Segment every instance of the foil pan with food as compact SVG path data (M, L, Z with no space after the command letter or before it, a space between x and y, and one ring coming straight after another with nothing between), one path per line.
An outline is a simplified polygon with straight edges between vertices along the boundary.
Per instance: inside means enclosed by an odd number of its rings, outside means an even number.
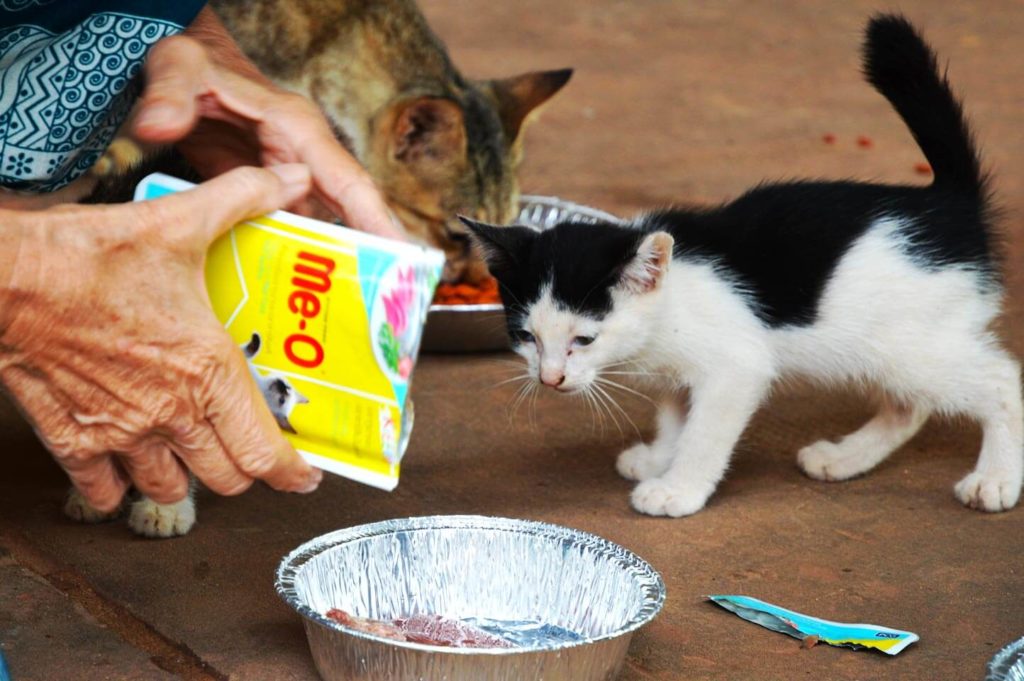
M277 574L277 591L302 617L314 662L324 681L422 679L456 681L609 681L618 675L633 633L656 616L665 601L664 582L647 562L625 549L590 533L538 522L474 516L439 516L393 520L341 530L308 541L283 559Z

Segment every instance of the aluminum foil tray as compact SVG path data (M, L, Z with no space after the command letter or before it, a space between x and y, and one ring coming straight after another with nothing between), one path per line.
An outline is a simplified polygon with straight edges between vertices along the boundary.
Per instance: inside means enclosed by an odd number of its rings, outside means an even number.
M319 673L325 681L579 681L610 681L619 674L632 634L658 614L666 597L662 577L646 562L624 548L592 534L540 522L472 516L436 516L387 521L337 531L306 542L282 560L277 573L276 588L281 597L303 618L310 649ZM540 637L514 648L455 648L392 640L341 625L323 614L336 607L356 616L385 620L418 614L506 622L539 622L547 627L573 633L573 637Z

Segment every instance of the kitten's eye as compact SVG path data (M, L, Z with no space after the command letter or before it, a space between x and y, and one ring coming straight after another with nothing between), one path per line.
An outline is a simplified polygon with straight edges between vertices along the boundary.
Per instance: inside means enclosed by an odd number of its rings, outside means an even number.
M514 332L514 337L517 342L522 343L534 343L536 339L535 339L534 335L524 329L519 329Z
M578 336L573 339L573 344L579 347L583 347L587 346L591 344L596 340L596 336Z

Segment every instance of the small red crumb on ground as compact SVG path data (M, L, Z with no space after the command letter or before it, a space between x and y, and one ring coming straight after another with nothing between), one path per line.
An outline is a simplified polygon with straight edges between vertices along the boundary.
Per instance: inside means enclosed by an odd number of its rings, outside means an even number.
M931 167L928 163L924 162L920 162L915 164L914 169L916 173L923 175L931 175L933 171Z
M873 140L869 137L865 135L859 135L856 140L857 145L862 148L871 148L873 145Z
M810 635L803 638L800 646L804 649L809 649L817 645L820 639L818 635Z
M835 144L837 138L835 134L831 133L827 133L822 136L822 141L826 144L830 145Z

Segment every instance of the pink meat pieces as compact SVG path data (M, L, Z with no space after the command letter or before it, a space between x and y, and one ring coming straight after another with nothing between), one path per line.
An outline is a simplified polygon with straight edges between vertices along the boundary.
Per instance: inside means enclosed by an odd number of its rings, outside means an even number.
M332 609L324 613L327 617L338 623L353 629L384 638L437 646L463 648L512 648L513 644L499 637L457 620L445 618L437 615L420 614L391 621L377 620L357 617L338 609Z
M344 611L337 609L331 609L325 613L327 617L343 625L353 629L384 638L401 641L408 640L402 630L390 622L370 619L353 616Z
M457 620L450 619L435 615L414 615L408 618L395 620L395 624L404 632L408 641L432 645L465 648L513 648L511 643L499 637Z

